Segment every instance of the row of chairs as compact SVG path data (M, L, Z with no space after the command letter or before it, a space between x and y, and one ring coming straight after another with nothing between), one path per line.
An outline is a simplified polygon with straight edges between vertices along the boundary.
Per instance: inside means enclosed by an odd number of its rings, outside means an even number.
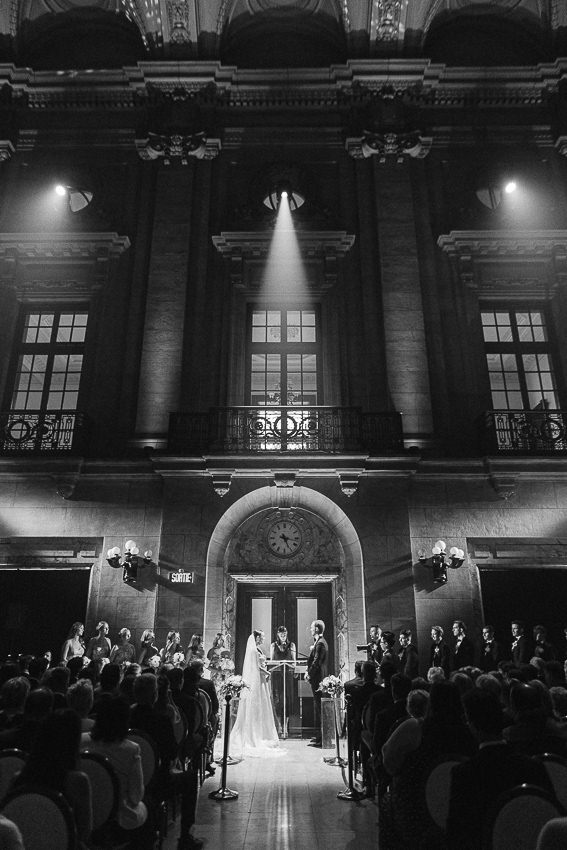
M550 819L564 816L567 812L567 761L558 755L546 753L535 757L546 769L554 791L553 795L535 786L523 784L505 793L495 804L488 821L485 845L495 850L535 850L540 831ZM428 775L425 787L426 802L429 815L438 828L445 832L449 810L451 771L457 765L467 759L461 755L446 755L441 758Z
M29 786L20 788L6 796L15 776L24 767L27 754L20 750L11 749L0 751L0 800L4 800L1 812L19 826L27 850L76 850L77 840L74 818L70 807L63 795L48 789ZM119 780L110 761L100 754L86 750L80 754L80 769L88 775L91 783L93 808L93 845L108 850L123 846L113 840L111 827L116 821L120 793ZM204 781L214 742L213 717L210 697L202 690L196 696L193 729L188 729L184 713L179 712L179 722L174 725L174 732L179 750L176 769L185 771L190 760L198 770L200 785ZM159 756L157 746L148 734L141 730L131 729L127 737L139 744L146 795L151 795L152 783L159 769ZM161 848L168 829L170 803L174 819L176 815L176 797L166 795L157 802L159 847ZM195 753L191 753L187 743L194 734L200 735L206 743Z

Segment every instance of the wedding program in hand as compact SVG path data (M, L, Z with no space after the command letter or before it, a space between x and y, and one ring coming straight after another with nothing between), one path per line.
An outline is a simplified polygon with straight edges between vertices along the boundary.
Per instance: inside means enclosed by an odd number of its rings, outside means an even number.
M248 686L241 691L236 720L230 735L230 754L234 757L246 756L255 757L280 754L285 752L280 746L274 719L270 683L270 675L267 670L265 653L261 649L264 636L263 632L255 630L248 638L242 673L242 677Z

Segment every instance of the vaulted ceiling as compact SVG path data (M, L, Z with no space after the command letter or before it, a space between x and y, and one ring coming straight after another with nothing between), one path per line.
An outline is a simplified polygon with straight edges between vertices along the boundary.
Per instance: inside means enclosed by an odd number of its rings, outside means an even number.
M558 0L4 0L0 5L0 60L37 70L75 67L84 68L120 67L141 61L215 59L225 64L243 67L320 67L343 63L349 59L422 57L447 64L464 66L531 65L552 60L567 53L567 4Z

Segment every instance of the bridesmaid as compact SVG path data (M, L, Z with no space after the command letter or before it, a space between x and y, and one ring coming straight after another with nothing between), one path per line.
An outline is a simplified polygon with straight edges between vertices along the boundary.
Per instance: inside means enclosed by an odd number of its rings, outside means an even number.
M111 650L111 642L107 636L109 632L109 624L105 621L100 620L97 625L96 630L97 634L89 640L85 654L92 660L97 660L105 658L109 658Z
M61 664L66 665L69 660L74 657L82 657L85 653L85 645L83 637L84 631L84 625L80 622L75 622L71 627L67 638L62 646L61 653Z

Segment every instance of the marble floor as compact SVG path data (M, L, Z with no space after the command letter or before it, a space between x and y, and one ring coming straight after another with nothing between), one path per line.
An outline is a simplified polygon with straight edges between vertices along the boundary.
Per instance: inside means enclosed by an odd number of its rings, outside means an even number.
M238 764L228 766L226 783L229 788L238 791L238 799L218 801L209 798L209 793L220 788L221 767L217 767L216 776L207 779L201 788L194 835L204 840L205 850L322 850L377 850L377 808L372 800L366 799L356 802L337 800L337 793L345 788L341 769L323 763L321 750L307 746L307 741L290 739L280 742L286 753L278 758L245 759ZM163 850L174 850L176 843L173 839L176 829L172 828Z

